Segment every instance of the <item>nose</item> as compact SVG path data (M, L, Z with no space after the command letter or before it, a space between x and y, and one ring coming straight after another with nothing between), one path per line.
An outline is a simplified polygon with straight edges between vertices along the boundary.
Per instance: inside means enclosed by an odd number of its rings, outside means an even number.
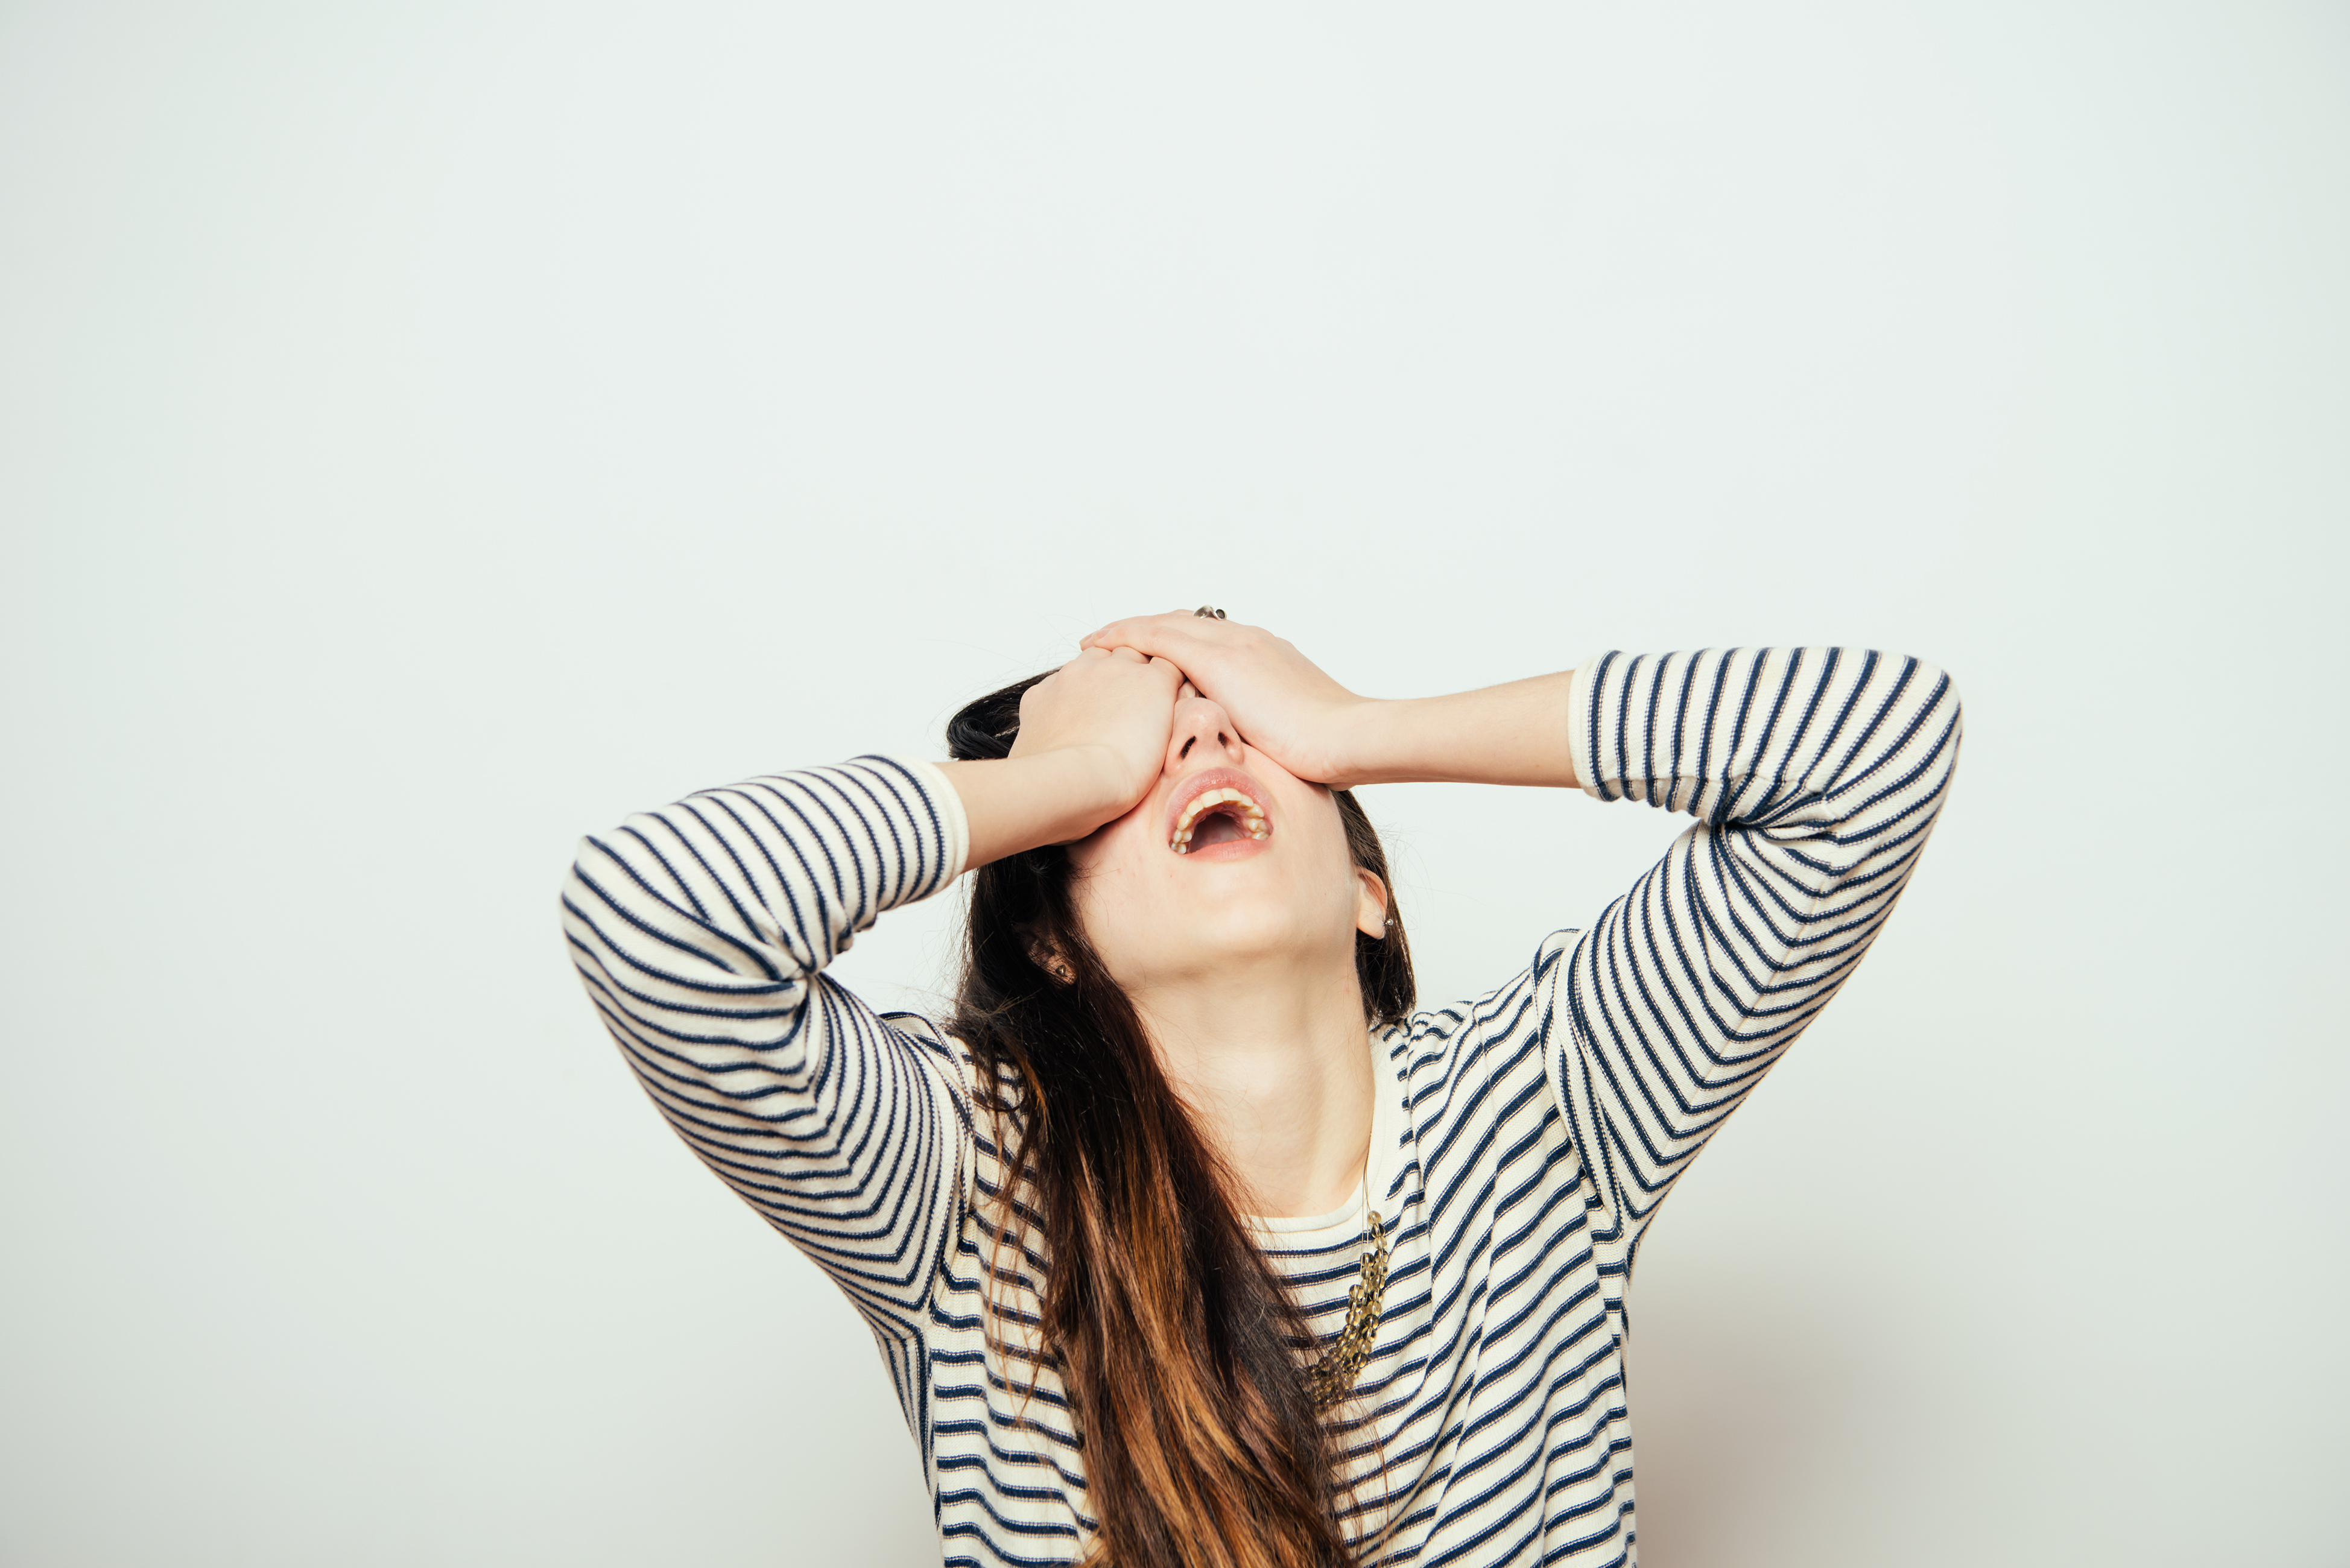
M1220 703L1195 694L1180 699L1176 707L1166 768L1167 773L1193 770L1201 765L1240 765L1244 753L1237 730Z

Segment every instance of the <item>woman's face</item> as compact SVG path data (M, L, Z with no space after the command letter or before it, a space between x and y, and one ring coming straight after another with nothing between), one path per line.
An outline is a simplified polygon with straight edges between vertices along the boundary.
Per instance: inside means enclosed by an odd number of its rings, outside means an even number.
M1381 934L1387 893L1377 877L1354 867L1333 792L1298 778L1245 742L1222 707L1185 686L1176 706L1173 729L1159 783L1136 807L1071 846L1076 909L1086 935L1112 975L1129 994L1284 968L1333 966L1352 984L1355 931Z

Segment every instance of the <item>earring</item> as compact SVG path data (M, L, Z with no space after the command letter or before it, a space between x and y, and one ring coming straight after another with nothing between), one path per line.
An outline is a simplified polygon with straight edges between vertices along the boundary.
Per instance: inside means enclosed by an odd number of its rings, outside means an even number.
M1074 979L1074 971L1065 959L1055 957L1047 961L1045 967L1054 979L1064 984L1071 983Z

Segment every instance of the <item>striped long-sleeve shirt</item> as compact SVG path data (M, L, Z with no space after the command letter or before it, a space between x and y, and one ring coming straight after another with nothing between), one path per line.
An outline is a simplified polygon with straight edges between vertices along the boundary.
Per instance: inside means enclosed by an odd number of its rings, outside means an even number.
M1853 971L1905 885L1943 798L1960 738L1959 702L1947 678L1921 661L1869 651L1804 649L1596 658L1576 671L1565 722L1579 780L1598 800L1638 800L1695 818L1659 862L1585 929L1553 932L1498 990L1419 1013L1372 1038L1381 1073L1368 1186L1392 1253L1372 1355L1339 1421L1345 1520L1369 1563L1622 1564L1636 1560L1632 1449L1624 1380L1624 1293L1642 1231L1690 1159ZM1049 1366L1028 1396L1029 1359L1010 1376L983 1311L988 1200L998 1191L998 1147L974 1108L970 1060L933 1020L873 1012L822 971L883 910L937 893L964 868L967 833L955 791L930 763L870 757L711 790L585 840L562 898L564 925L591 998L654 1101L699 1156L845 1290L879 1342L932 1489L944 1562L992 1565L1076 1562L1091 1542L1082 1452ZM1260 1223L1259 1233L1321 1338L1336 1332L1362 1249L1362 1206L1316 1219Z

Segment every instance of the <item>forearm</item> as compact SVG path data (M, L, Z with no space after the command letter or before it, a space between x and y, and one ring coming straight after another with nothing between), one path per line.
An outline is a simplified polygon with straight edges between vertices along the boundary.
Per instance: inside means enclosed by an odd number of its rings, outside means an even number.
M1328 782L1338 788L1374 783L1444 782L1560 787L1578 786L1569 740L1568 703L1574 671L1565 671L1449 696L1406 700L1364 700L1342 721Z
M1114 757L1090 747L1071 747L996 760L950 762L940 764L961 798L968 824L969 847L966 868L974 868L1027 849L1081 839L1129 807L1131 793Z

